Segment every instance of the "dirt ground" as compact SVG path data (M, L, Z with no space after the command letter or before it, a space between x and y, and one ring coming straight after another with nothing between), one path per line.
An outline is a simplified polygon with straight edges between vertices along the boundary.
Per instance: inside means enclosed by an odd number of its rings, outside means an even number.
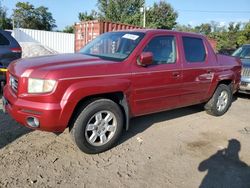
M7 115L3 114L0 106L0 187L99 187L155 187L176 187L180 188L199 187L250 187L250 96L244 95L239 95L228 112L223 117L214 117L207 114L198 106L189 107L132 119L130 131L124 133L121 140L116 147L104 153L97 155L88 155L81 152L73 143L67 130L59 136L49 133L37 131L32 131L19 125Z

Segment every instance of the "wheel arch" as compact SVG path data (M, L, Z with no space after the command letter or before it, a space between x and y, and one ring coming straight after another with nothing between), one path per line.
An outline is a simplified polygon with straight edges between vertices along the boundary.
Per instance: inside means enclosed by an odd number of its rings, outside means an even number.
M108 99L113 101L117 104L118 104L121 110L122 110L124 122L124 127L127 131L129 127L130 116L130 112L128 103L126 95L122 92L120 91L115 92L105 93L87 96L83 98L79 101L78 102L75 107L72 114L68 124L68 127L71 128L76 118L79 114L81 109L85 107L90 103L98 99L105 98L103 99Z
M231 79L226 79L224 80L220 80L217 85L216 88L220 85L223 84L229 86L230 86L231 91L232 89L232 84L233 80Z

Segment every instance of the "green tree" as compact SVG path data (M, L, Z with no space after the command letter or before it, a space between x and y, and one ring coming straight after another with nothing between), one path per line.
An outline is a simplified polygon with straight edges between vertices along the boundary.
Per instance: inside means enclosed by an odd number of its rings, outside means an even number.
M104 20L108 20L110 21L124 23L136 25L141 25L142 16L140 12L140 8L144 6L144 0L126 0L128 1L122 0L98 0L97 2L99 13L98 11L99 17L100 19Z
M219 25L219 22L212 21L211 23L207 24L202 24L195 27L193 27L189 25L176 25L175 30L190 32L194 32L201 33L206 35L210 38L215 39L217 42L217 50L221 52L230 52L235 49L244 44L249 44L250 42L250 20L246 23L235 23L233 22L229 23L228 27Z
M205 35L209 35L212 31L212 27L211 24L207 23L203 24L199 25L201 26L197 26L195 27L197 31L198 32Z
M159 3L154 3L152 8L150 8L147 12L146 16L147 18L146 23L146 27L152 28L163 29L171 29L177 24L176 22L177 16L178 18L178 13L174 10L170 4L164 1L160 1Z
M55 20L54 20L51 12L49 12L47 7L41 6L37 8L36 7L35 11L37 23L37 28L40 30L45 30L49 31L54 30L52 29L56 27L55 23Z
M143 15L140 11L140 8L144 7L145 0L126 0L128 1L122 0L98 0L99 18L105 20L109 20L114 22L118 22L136 25L142 25ZM171 5L164 1L160 1L159 3L154 3L150 9L146 11L146 27L149 28L172 29L176 24L176 20L178 16L177 12L173 9Z
M174 30L178 31L187 32L198 32L194 30L196 29L194 28L193 28L190 24L186 25L177 24L174 28Z
M227 30L225 25L220 24L220 23L215 21L211 21L210 23L212 32L225 32Z
M74 33L74 25L70 26L66 26L63 30L62 32L67 33Z
M239 45L246 44L246 43L250 44L250 19L244 26L242 32L241 30L241 34L238 38L238 40L237 40Z
M81 21L85 21L98 19L98 13L94 10L93 9L89 15L88 12L84 11L86 12L80 12L78 15L79 20Z
M230 24L229 22L228 31L226 34L227 36L227 46L226 46L229 50L231 47L231 49L233 48L234 49L240 46L237 44L237 40L239 37L241 33L240 30L240 23L236 23L232 22Z
M45 30L50 31L54 28L56 27L55 22L51 13L49 12L47 7L41 6L37 8L36 8L31 4L27 2L19 2L16 4L16 8L15 8L13 13L13 17L15 24L16 27L19 27L32 29Z
M7 17L7 12L5 7L2 7L1 2L0 0L0 29L11 29L12 27L11 19Z

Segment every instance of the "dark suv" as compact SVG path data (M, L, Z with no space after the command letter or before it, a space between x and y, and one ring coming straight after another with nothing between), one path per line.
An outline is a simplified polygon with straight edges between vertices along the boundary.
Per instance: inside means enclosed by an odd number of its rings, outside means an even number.
M20 46L16 40L12 37L10 32L6 31L0 30L0 81L1 85L0 92L2 91L2 86L4 85L6 78L5 73L9 64L14 60L20 58L21 58L22 50Z

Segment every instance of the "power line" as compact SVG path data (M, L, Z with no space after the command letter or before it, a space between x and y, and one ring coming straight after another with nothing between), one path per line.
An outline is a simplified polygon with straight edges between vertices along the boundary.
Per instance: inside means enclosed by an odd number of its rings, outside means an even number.
M244 13L248 13L246 14L250 13L250 11L233 11L229 10L231 11L216 10L217 11L211 10L178 10L176 11L185 12L193 12L208 13L231 13L229 14L234 13L242 13L240 14Z

